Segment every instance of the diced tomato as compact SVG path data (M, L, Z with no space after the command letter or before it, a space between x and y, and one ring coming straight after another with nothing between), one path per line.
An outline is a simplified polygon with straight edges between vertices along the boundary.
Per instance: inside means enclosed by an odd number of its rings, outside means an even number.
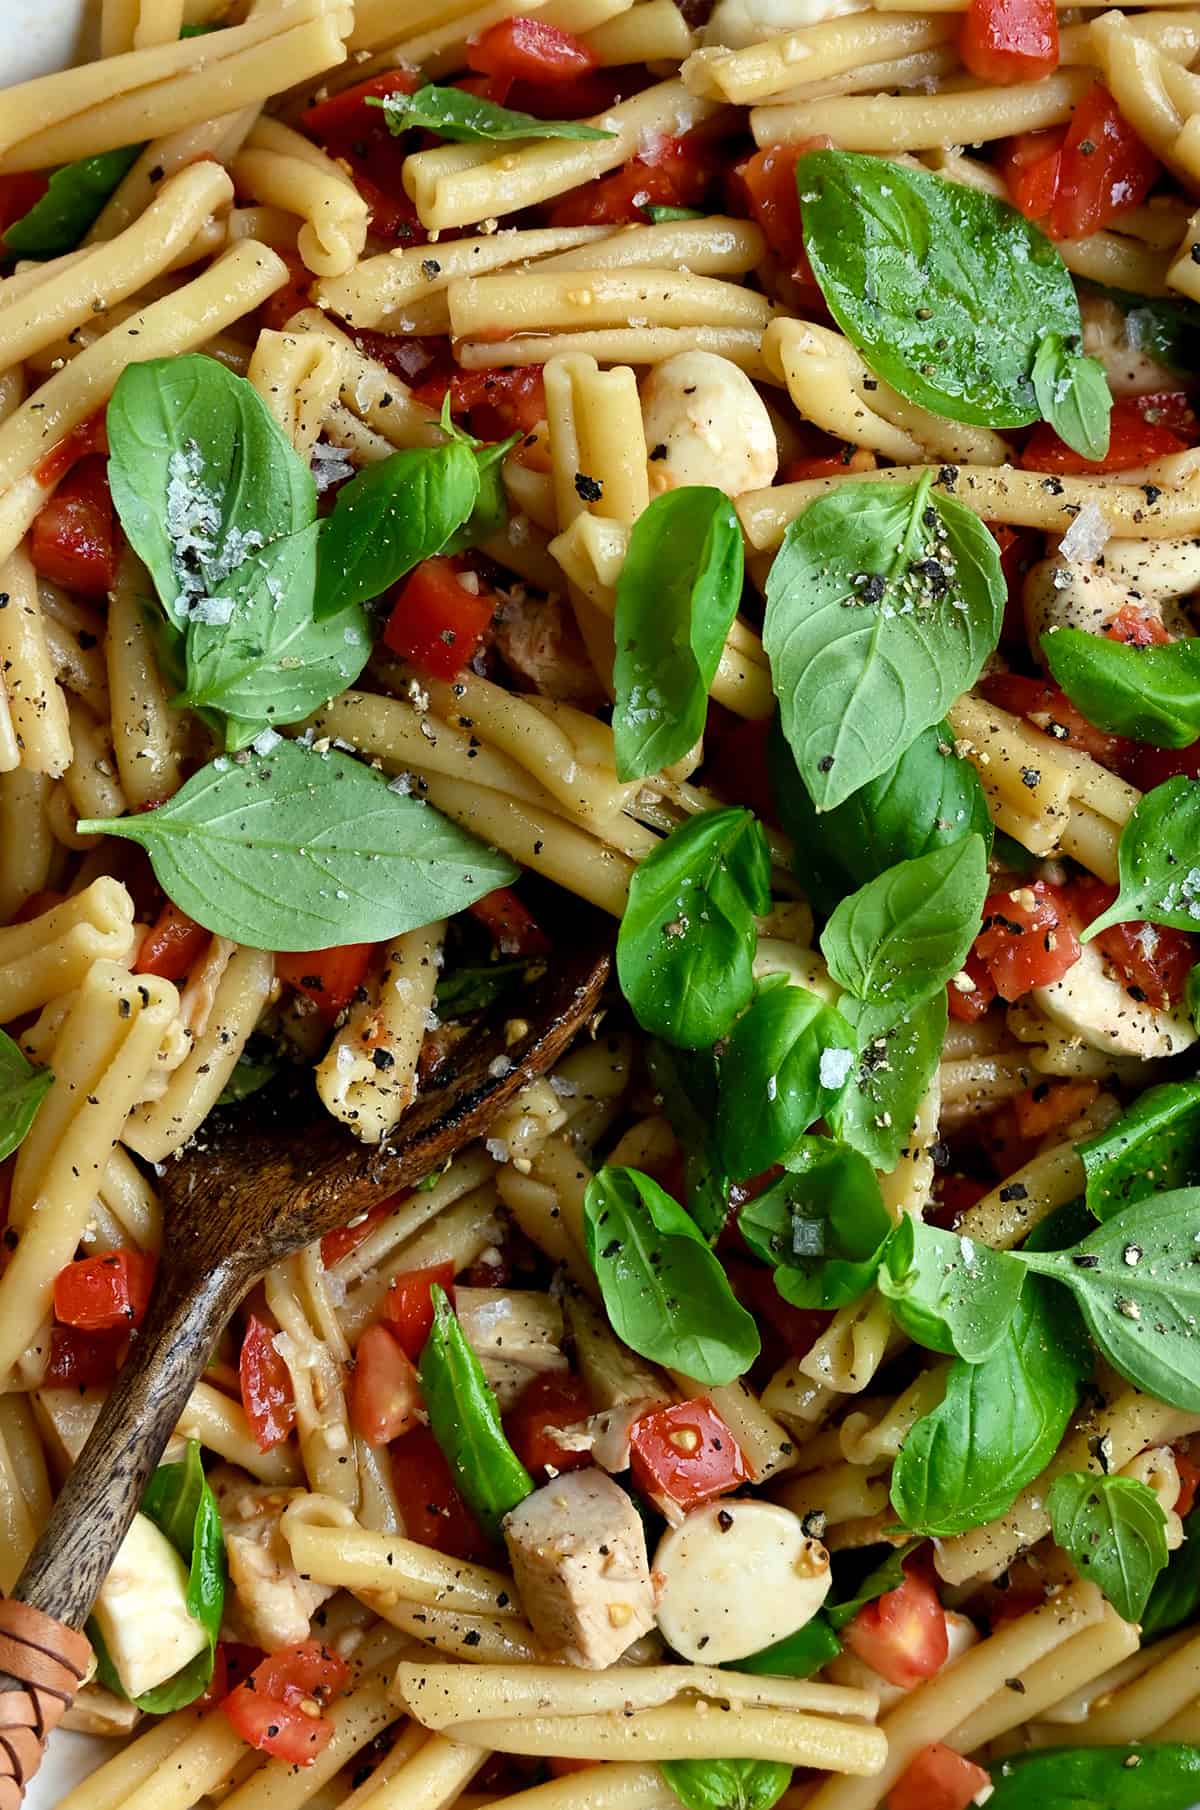
M383 637L385 646L435 678L450 679L476 655L489 629L495 607L495 596L460 561L440 556L424 560L397 589Z
M547 954L552 945L535 918L512 889L505 887L496 889L468 906L469 914L487 929L500 953L504 956L530 958Z
M184 978L206 951L211 940L211 934L168 900L164 904L155 923L143 937L134 966L134 972L154 975L174 982Z
M1057 197L1062 147L1068 128L1061 126L1021 134L1002 142L997 159L997 166L1005 181L1011 201L1027 218L1039 222L1045 220Z
M295 1423L296 1409L292 1380L286 1364L274 1344L277 1329L252 1312L248 1319L240 1353L239 1372L242 1403L259 1449L265 1452L286 1439Z
M415 1362L419 1359L433 1325L433 1305L430 1291L435 1284L445 1291L453 1306L455 1267L451 1260L403 1272L393 1278L384 1297L381 1313L405 1353Z
M417 1425L422 1400L419 1379L414 1365L386 1325L376 1324L367 1328L358 1342L349 1392L349 1410L354 1429L368 1445L376 1446L388 1444Z
M343 1691L351 1676L347 1661L314 1639L272 1653L220 1705L239 1737L254 1747L292 1765L310 1766L329 1743L334 1731L333 1723L321 1714L321 1708Z
M693 134L677 138L665 138L657 145L649 147L612 174L582 185L554 204L548 215L552 226L567 226L629 223L644 220L644 211L649 205L696 206L702 202L719 165L719 151L712 143Z
M49 1359L44 1380L44 1387L68 1387L83 1388L110 1384L117 1374L128 1346L128 1332L122 1327L96 1332L88 1332L61 1324L51 1326Z
M1012 673L995 673L982 678L978 687L988 701L1015 715L1022 716L1056 741L1087 755L1113 770L1121 771L1136 752L1136 745L1125 738L1107 733L1091 724L1058 687L1049 682Z
M1095 941L1100 950L1121 972L1132 996L1160 1010L1183 998L1187 978L1196 959L1197 947L1194 938L1185 931L1137 920L1111 925L1097 934ZM1070 896L1082 926L1090 923L1114 902L1118 888L1089 875L1074 882Z
M284 331L293 316L310 305L309 291L315 279L313 274L296 254L286 251L278 252L288 267L289 280L260 305L259 318L262 326L273 331Z
M970 0L959 34L959 52L968 70L982 80L999 85L1039 80L1057 68L1059 57L1059 30L1054 0Z
M786 483L800 482L826 477L843 476L848 472L862 472L876 469L877 461L874 454L863 448L853 448L846 444L840 452L826 456L793 459L786 464L780 475L780 481Z
M0 175L0 239L7 228L26 216L47 191L50 181L47 174L32 171Z
M108 452L105 412L97 410L60 439L34 468L34 475L38 483L48 488L54 486L76 462L88 455Z
M30 539L30 556L38 573L73 592L92 597L105 595L116 580L116 520L107 478L107 461L96 454L80 460L34 518Z
M489 1550L487 1539L456 1489L447 1461L429 1428L419 1427L394 1443L390 1449L393 1482L407 1537L454 1558L469 1559L486 1555Z
M295 952L278 954L275 961L276 973L280 980L313 1001L331 1024L351 1002L362 985L374 946L367 943L356 943L309 953Z
M767 823L778 823L778 814L771 788L767 758L767 745L771 718L745 719L714 705L710 707L705 737L705 779L722 798L746 806Z
M589 73L598 66L598 57L588 46L568 32L532 17L516 17L500 21L467 45L466 55L469 67L502 79L552 83L571 80Z
M216 1706L234 1689L245 1681L266 1656L260 1648L245 1643L219 1640L215 1648L213 1675L203 1694L195 1700L194 1708L200 1710Z
M963 972L974 984L970 990L964 990L956 984L957 976L947 983L948 1010L951 1017L961 1022L975 1022L984 1017L998 995L986 963L973 951L964 964Z
M321 1243L322 1262L326 1269L331 1268L363 1242L379 1224L393 1212L404 1196L400 1193L366 1212L352 1224L336 1229L322 1238Z
M801 214L796 177L796 164L807 152L831 147L833 141L822 135L791 143L772 146L757 152L736 168L735 177L743 189L749 214L762 231L772 254L780 260L800 287L820 292L804 246Z
M1187 448L1188 441L1160 419L1149 419L1139 407L1137 398L1121 398L1114 403L1110 419L1110 435L1108 451L1102 459L1088 460L1064 443L1046 422L1040 422L1032 430L1021 453L1021 464L1025 469L1073 475L1095 475L1127 470Z
M1045 1592L1040 1590L1008 1588L994 1598L988 1606L987 1613L989 1628L993 1631L1038 1609L1045 1600Z
M1029 1143L1035 1143L1072 1123L1095 1100L1099 1091L1098 1084L1092 1081L1041 1081L1008 1102L1016 1135Z
M905 1583L861 1608L841 1633L844 1644L889 1682L906 1690L937 1673L947 1660L949 1650L946 1617L929 1576L910 1560L904 1565Z
M499 440L515 432L528 434L547 416L542 366L517 366L465 371L443 368L413 387L414 399L440 411L445 394L450 393L452 417L468 416L473 435L484 440Z
M1123 774L1142 791L1150 791L1173 777L1182 775L1191 778L1200 778L1200 740L1180 749L1162 749L1144 745L1133 744L1131 758L1121 766Z
M379 74L307 109L299 121L302 130L347 167L358 190L371 209L371 230L382 237L418 243L426 236L403 185L403 163L413 145L408 135L393 136L382 108L367 103L371 99L381 99L390 94L412 92L423 80L415 70L398 69Z
M659 1505L668 1504L684 1512L742 1486L751 1479L744 1457L729 1427L708 1400L699 1398L650 1411L634 1424L630 1438L632 1475L637 1486Z
M830 1322L831 1314L828 1310L798 1308L783 1299L775 1286L773 1273L758 1262L746 1262L736 1254L725 1258L728 1276L735 1293L743 1305L776 1334L790 1356L798 1359L807 1355ZM744 1250L744 1243L739 1234L739 1244Z
M584 1467L592 1461L588 1451L568 1451L553 1438L553 1431L579 1425L593 1411L590 1394L582 1378L567 1374L548 1372L536 1376L526 1385L505 1421L505 1429L511 1444L525 1467L541 1481L547 1474Z
M991 1777L984 1769L943 1744L935 1743L921 1749L888 1793L888 1810L967 1810L972 1803L985 1801L982 1795L991 1791Z
M1046 224L1052 238L1079 238L1099 230L1144 200L1161 172L1161 165L1132 128L1102 84L1096 83L1075 107L1059 157L1057 192Z
M1105 637L1139 648L1168 645L1172 639L1161 618L1147 608L1130 603L1123 606L1104 631Z
M1001 635L1001 643L1019 646L1023 651L1027 645L1022 596L1024 580L1029 570L1042 556L1042 536L1027 529L1019 529L1009 524L988 521L986 525L996 542L1000 553L1001 566L1007 589L1005 612Z
M591 1769L602 1762L572 1758L553 1756L546 1761L552 1777L565 1777L573 1773Z
M1186 1453L1175 1446L1173 1453L1180 1482L1180 1491L1175 1504L1175 1512L1182 1518L1190 1514L1195 1504L1197 1490L1200 1485L1200 1466L1196 1465Z
M155 1260L152 1254L125 1249L75 1261L59 1272L54 1285L54 1312L59 1322L86 1331L101 1331L141 1324L148 1306L155 1276Z
M973 953L986 969L992 984L1001 998L1013 1002L1031 989L1057 981L1079 959L1081 947L1073 926L1067 901L1059 890L1040 880L1030 884L990 894L985 902L982 929L975 941Z
M382 110L366 105L368 99L377 100L396 93L414 93L423 80L415 69L397 68L371 77L309 107L299 116L299 127L311 138L331 149L385 124Z
M956 1229L963 1215L991 1190L992 1182L957 1172L943 1172L935 1177L934 1189L935 1206L925 1216L929 1222L948 1230Z

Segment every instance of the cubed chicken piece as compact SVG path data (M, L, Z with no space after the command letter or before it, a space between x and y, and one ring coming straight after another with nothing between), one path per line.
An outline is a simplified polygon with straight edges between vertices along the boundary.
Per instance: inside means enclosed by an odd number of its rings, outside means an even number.
M233 1602L226 1602L226 1621L237 1636L270 1652L308 1639L312 1614L333 1592L333 1588L301 1577L291 1560L290 1550L279 1526L284 1508L303 1491L259 1485L235 1467L222 1465L208 1475L220 1509Z
M202 1625L187 1610L188 1571L180 1555L155 1524L140 1513L135 1516L95 1602L92 1612L113 1667L127 1696L137 1698L174 1676L206 1647L208 1637Z
M589 707L603 700L594 669L570 609L559 597L538 598L517 587L503 598L495 619L494 640L505 661L518 678L528 681L539 693L554 700Z
M567 1372L568 1362L560 1348L564 1333L561 1307L549 1294L540 1291L464 1287L456 1289L456 1311L466 1338L480 1360L486 1378L495 1393L502 1411L508 1411L534 1376L547 1371Z
M654 1627L654 1607L643 1524L629 1496L605 1474L591 1468L562 1475L530 1495L505 1519L504 1531L515 1579L526 1614L543 1643L569 1664L603 1670L618 1660L634 1640Z

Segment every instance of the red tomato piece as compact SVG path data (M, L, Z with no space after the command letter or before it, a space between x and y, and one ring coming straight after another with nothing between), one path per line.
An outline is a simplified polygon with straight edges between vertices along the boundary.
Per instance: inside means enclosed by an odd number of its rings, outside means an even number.
M259 320L264 327L274 331L283 331L296 313L309 306L309 292L315 279L313 274L294 253L284 251L279 253L288 268L288 281L261 304L259 311Z
M489 1552L487 1539L456 1489L447 1461L429 1429L421 1426L394 1443L390 1449L393 1482L407 1537L452 1557L466 1559L481 1557Z
M528 434L547 416L543 372L541 366L520 366L468 371L443 369L412 388L415 399L439 411L448 392L451 399L452 417L469 416L471 429L477 438L497 440L516 432Z
M974 984L968 991L956 985L956 977L946 984L949 1015L960 1022L976 1022L985 1015L997 996L996 989L987 966L977 954L972 951L964 964L963 972Z
M1061 163L1061 150L1068 130L1062 126L1021 134L1002 142L997 160L998 167L1004 178L1012 203L1028 218L1036 222L1043 222L1053 206L1058 192Z
M1111 769L1123 771L1126 763L1138 753L1138 746L1125 738L1107 733L1090 724L1059 688L1049 682L1010 673L994 673L980 680L979 688L988 701L1015 715L1022 716L1053 739L1086 754Z
M791 1357L802 1358L807 1354L830 1323L831 1313L823 1309L804 1310L782 1299L775 1285L772 1272L758 1262L747 1262L734 1255L726 1257L725 1262L731 1285L742 1304L779 1337ZM739 1245L745 1246L738 1233Z
M278 978L313 1001L330 1024L351 1003L363 982L374 945L359 943L313 952L293 952L277 954L275 965Z
M1132 128L1102 84L1096 83L1075 107L1060 154L1057 190L1046 224L1052 238L1078 238L1093 233L1143 201L1160 174L1161 165Z
M554 226L631 223L643 220L649 205L696 206L702 202L719 165L717 148L693 134L678 138L667 138L648 148L612 174L580 186L555 204L549 211L549 223Z
M970 0L959 35L959 51L966 68L982 80L1000 85L1037 80L1053 72L1059 61L1059 30L1054 0Z
M487 633L495 609L495 597L460 561L440 556L424 560L397 589L383 637L384 644L393 652L435 678L450 679L476 655Z
M748 719L735 716L717 706L711 706L705 737L706 759L706 779L723 799L746 806L768 823L778 824L778 814L770 784L767 749L770 718Z
M567 31L532 17L516 17L500 21L467 45L466 55L469 67L502 79L552 83L570 80L588 74L598 66L598 59L591 48Z
M57 1321L84 1331L102 1331L140 1324L148 1307L155 1274L155 1257L137 1250L119 1250L73 1262L60 1271L54 1283L54 1309Z
M1196 944L1192 936L1176 928L1135 920L1106 927L1094 939L1104 955L1119 969L1132 997L1161 1010L1182 998L1188 975L1196 959ZM1115 901L1118 888L1087 875L1074 883L1070 896L1083 925L1089 924Z
M1172 639L1160 617L1133 603L1124 605L1104 631L1106 637L1138 648L1167 645Z
M331 1268L363 1242L375 1228L393 1212L404 1196L399 1194L371 1209L350 1225L336 1229L322 1238L321 1249L322 1261L326 1269Z
M801 214L796 177L796 164L809 151L831 147L833 141L822 134L790 144L771 146L758 152L736 168L735 175L744 192L748 211L763 232L770 250L784 265L798 286L820 292L804 246Z
M359 1339L349 1391L350 1417L356 1432L371 1446L386 1445L417 1425L422 1398L417 1371L397 1340L384 1324L369 1326Z
M417 1362L433 1326L433 1307L430 1290L434 1284L444 1289L453 1306L455 1267L451 1260L402 1273L394 1277L384 1298L381 1311L391 1331L408 1357Z
M212 935L168 900L164 904L155 923L143 937L134 966L134 972L155 975L174 982L184 978L206 951Z
M1175 1512L1182 1518L1188 1516L1195 1504L1197 1489L1200 1484L1200 1466L1196 1465L1186 1453L1175 1447L1173 1451L1180 1482L1180 1491L1175 1504Z
M1059 1132L1080 1115L1097 1097L1099 1089L1095 1082L1065 1080L1058 1082L1042 1081L1015 1097L1008 1105L1017 1138L1032 1144L1054 1132Z
M1182 775L1191 778L1200 778L1200 740L1181 749L1169 750L1134 744L1130 760L1122 767L1122 771L1131 782L1143 791L1152 790L1170 778Z
M107 479L107 460L95 454L80 461L34 518L30 540L30 556L38 573L69 590L91 597L104 596L116 580L116 519Z
M219 1640L215 1649L213 1675L203 1694L195 1702L195 1709L207 1709L215 1706L246 1679L263 1660L265 1656L260 1648L243 1643Z
M801 482L824 477L844 476L848 472L862 472L876 469L877 461L874 454L863 448L856 449L846 445L840 452L826 456L793 459L786 464L780 475L780 481L786 483Z
M386 238L418 242L426 236L402 184L403 163L413 145L409 135L393 136L382 108L368 103L391 94L413 92L422 79L414 70L400 69L379 74L309 108L300 118L301 129L347 167L359 192L371 210L371 231ZM305 288L312 286L311 272L305 278Z
M333 1736L333 1723L321 1714L321 1707L345 1689L351 1671L345 1660L313 1639L268 1655L251 1675L225 1698L220 1706L240 1738L254 1747L293 1765L311 1765Z
M49 185L49 175L33 171L0 175L0 240L6 229L24 217L46 193Z
M940 1742L922 1748L889 1792L887 1799L888 1810L967 1810L971 1803L984 1802L982 1794L991 1790L991 1776L982 1768Z
M567 1450L553 1438L553 1431L577 1425L592 1413L591 1397L583 1378L572 1375L549 1372L536 1376L525 1387L505 1421L505 1428L511 1444L525 1467L540 1480L550 1473L582 1468L592 1462L589 1452Z
M290 1372L274 1344L277 1329L252 1312L248 1319L241 1349L239 1371L242 1403L259 1449L266 1452L287 1438L296 1420L296 1406Z
M1088 474L1095 475L1126 470L1186 449L1188 441L1160 419L1149 419L1139 407L1137 398L1122 398L1114 403L1110 419L1109 449L1102 459L1088 460L1065 444L1046 422L1040 422L1033 428L1022 451L1020 462L1024 469L1072 475Z
M49 1357L44 1382L45 1387L85 1388L110 1384L117 1374L128 1346L128 1335L124 1327L98 1332L86 1332L69 1326L54 1324L51 1328Z
M487 929L501 954L505 956L530 958L547 954L552 945L535 918L512 889L505 887L496 889L467 907L468 913Z
M56 484L77 461L90 454L108 453L105 413L98 410L65 435L34 467L34 476L40 484L48 488Z
M990 894L985 902L982 930L975 941L973 953L987 970L988 976L1000 997L1012 1002L1033 988L1056 982L1079 959L1081 947L1063 894L1042 880L1029 884Z
M415 92L422 79L415 70L399 68L371 77L307 108L300 116L299 126L308 136L330 148L369 130L386 127L382 110L367 105L368 99L380 100L391 94Z
M949 1651L946 1618L933 1585L926 1574L910 1562L904 1566L905 1583L863 1607L842 1631L842 1642L891 1684L907 1689L936 1674L947 1661Z
M736 1489L751 1480L742 1452L729 1428L709 1401L700 1398L653 1410L636 1421L630 1436L632 1474L637 1485L658 1504L670 1504L684 1512Z
M948 1230L956 1229L963 1215L991 1190L991 1182L959 1173L943 1173L936 1176L934 1184L935 1207L925 1215L929 1222Z

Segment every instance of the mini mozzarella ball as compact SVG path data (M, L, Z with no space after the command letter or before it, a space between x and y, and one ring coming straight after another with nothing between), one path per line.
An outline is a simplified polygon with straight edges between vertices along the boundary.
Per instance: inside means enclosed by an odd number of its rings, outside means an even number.
M686 1660L715 1665L740 1658L787 1637L808 1623L821 1607L830 1589L830 1557L822 1544L806 1535L799 1517L779 1505L739 1500L716 1501L690 1512L680 1526L666 1532L657 1548L652 1573L656 1596L656 1620L665 1639Z
M1035 1007L1068 1035L1109 1056L1157 1060L1180 1054L1195 1042L1197 1034L1189 1016L1181 1009L1159 1009L1133 998L1122 979L1094 941L1082 945L1080 957L1057 982L1034 989L1030 996ZM1148 955L1152 955L1158 931L1148 923L1138 934L1145 939Z
M652 495L684 485L713 485L733 497L771 484L778 468L778 449L769 411L746 374L729 359L703 351L680 352L652 369L642 385L642 414L649 459L649 482Z
M863 10L868 0L719 0L702 35L706 45L738 49L847 13Z

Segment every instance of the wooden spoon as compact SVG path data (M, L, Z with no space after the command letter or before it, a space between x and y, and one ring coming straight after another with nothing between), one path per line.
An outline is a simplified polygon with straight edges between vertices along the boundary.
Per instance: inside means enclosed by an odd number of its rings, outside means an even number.
M463 1040L467 1053L446 1083L419 1098L383 1146L365 1146L289 1086L275 1086L208 1121L195 1142L157 1177L163 1212L163 1242L153 1297L146 1320L9 1599L0 1602L0 1810L16 1810L50 1733L72 1701L91 1654L81 1630L154 1470L220 1332L250 1287L276 1262L427 1175L483 1131L495 1113L527 1083L551 1067L596 1007L611 966L607 943L576 934L574 951L555 962L522 1006L523 1035L509 1048L498 1030Z

